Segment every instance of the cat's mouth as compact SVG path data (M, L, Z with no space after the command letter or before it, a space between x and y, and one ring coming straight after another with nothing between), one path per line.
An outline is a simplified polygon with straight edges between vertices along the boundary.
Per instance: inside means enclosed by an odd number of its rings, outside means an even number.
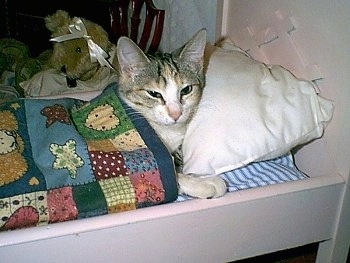
M183 123L182 119L178 118L180 119L174 120L173 118L169 118L169 119L161 121L158 122L158 124L166 126L181 125Z

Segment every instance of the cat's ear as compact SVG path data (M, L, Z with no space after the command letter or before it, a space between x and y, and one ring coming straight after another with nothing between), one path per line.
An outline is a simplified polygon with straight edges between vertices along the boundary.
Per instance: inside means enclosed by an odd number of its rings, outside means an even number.
M179 56L181 60L187 64L190 64L198 66L202 66L204 57L204 52L206 44L206 30L202 29L195 34L184 46L180 51Z
M120 37L117 43L117 56L120 70L122 74L126 74L131 77L132 77L140 73L143 69L147 67L149 60L142 50L130 39L126 37Z

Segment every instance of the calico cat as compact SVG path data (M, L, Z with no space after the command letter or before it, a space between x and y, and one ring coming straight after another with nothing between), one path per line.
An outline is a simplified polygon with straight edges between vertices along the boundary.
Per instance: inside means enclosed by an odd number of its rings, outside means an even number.
M187 126L193 115L197 107L201 97L203 88L205 83L203 66L204 60L204 51L206 43L206 31L203 29L198 32L181 48L171 53L158 53L154 55L145 54L135 43L128 38L122 37L118 40L117 47L117 56L119 64L119 94L126 103L144 116L159 136L170 152L174 155L178 155L181 150L181 146L186 130ZM177 177L179 188L179 192L193 197L204 198L209 198L222 196L226 191L226 186L223 180L219 177L202 177L195 175L186 175L178 172Z

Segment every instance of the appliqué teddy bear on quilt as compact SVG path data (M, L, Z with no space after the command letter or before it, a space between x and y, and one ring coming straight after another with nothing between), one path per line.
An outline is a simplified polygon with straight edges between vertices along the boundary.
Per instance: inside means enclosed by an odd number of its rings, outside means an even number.
M109 41L108 33L99 25L93 22L83 18L75 17L71 18L67 12L63 10L57 10L54 14L46 17L45 22L47 28L51 33L53 45L53 51L47 62L44 66L44 70L38 73L28 80L20 84L25 91L25 95L29 97L55 95L80 92L101 90L106 87L109 83L116 81L117 77L115 68L117 65L117 60L115 54L115 45Z

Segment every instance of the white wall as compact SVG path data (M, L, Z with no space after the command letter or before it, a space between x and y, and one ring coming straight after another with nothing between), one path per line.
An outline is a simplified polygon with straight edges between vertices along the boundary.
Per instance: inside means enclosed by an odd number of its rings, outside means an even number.
M261 61L272 64L281 64L299 76L310 80L323 78L317 81L322 96L334 100L336 109L333 120L327 128L323 139L303 148L297 155L301 168L320 173L325 173L335 169L345 177L349 177L350 165L350 51L350 0L337 0L333 1L325 0L267 0L263 1L255 0L224 0L223 13L224 18L221 31L222 36L228 36L237 44Z
M182 46L186 42L199 30L203 28L207 28L207 37L208 41L213 42L215 41L216 6L216 1L210 0L154 0L155 5L159 8L165 10L165 16L164 31L160 45L160 49L163 51L169 52Z

